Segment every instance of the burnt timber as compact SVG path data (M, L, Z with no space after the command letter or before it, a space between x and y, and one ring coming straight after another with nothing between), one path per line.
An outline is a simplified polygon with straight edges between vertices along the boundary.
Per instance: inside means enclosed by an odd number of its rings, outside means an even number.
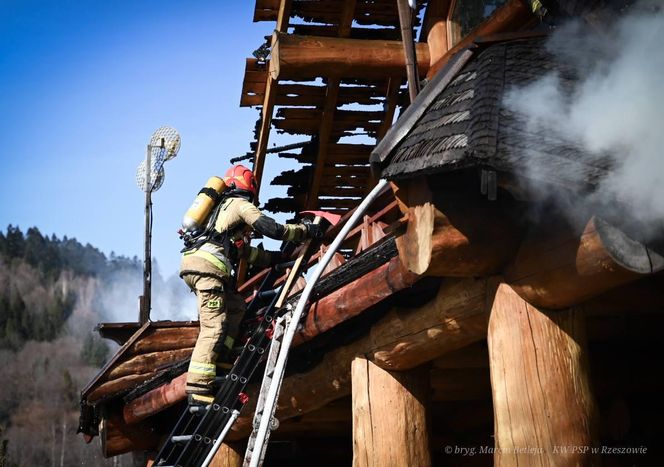
M264 205L273 211L290 212L321 208L342 214L345 220L379 175L392 181L391 187L353 231L319 285L295 344L276 413L282 425L272 436L266 465L599 465L661 465L664 459L656 446L662 434L661 382L652 375L663 371L657 350L664 318L663 233L645 241L630 220L598 203L581 202L573 219L531 189L533 182L521 168L535 158L545 164L536 186L548 194L582 200L614 169L606 159L586 159L582 149L546 135L530 134L524 122L502 105L504 89L557 69L572 87L576 76L546 50L547 25L573 15L597 29L596 8L611 10L617 2L547 2L549 16L533 13L535 1L507 0L462 35L455 35L455 10L465 2L444 0L417 1L418 65L430 82L407 108L404 58L396 52L400 39L397 0L256 0L254 21L276 22L270 60L247 59L240 105L261 107L253 146L255 174L265 184L264 166L270 137L277 131L310 139L309 143L277 155L300 163L298 170L274 175L274 183L288 186L289 199L268 199ZM107 457L130 451L153 453L183 407L186 364L197 334L197 323L102 324L100 332L123 346L82 393L82 402L99 417L102 448ZM212 465L240 466L260 381L250 382L250 401ZM621 455L601 453L604 448L644 448L646 452ZM251 276L239 289L250 297L262 275ZM361 67L349 66L358 51L370 58ZM381 48L388 50L385 64L376 59ZM367 138L362 143L348 140L359 132ZM462 448L475 448L476 456L464 455ZM311 44L324 49L312 55Z

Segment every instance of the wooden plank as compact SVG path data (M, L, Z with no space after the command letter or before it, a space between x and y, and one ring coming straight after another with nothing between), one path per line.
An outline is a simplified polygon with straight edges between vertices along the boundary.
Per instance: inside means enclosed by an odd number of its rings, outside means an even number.
M90 403L97 403L104 399L115 396L136 386L141 383L158 374L160 372L154 371L152 372L135 375L131 374L114 379L95 386L86 397L86 400Z
M319 141L319 145L316 163L314 166L314 172L307 199L306 205L307 209L315 209L318 205L318 194L325 164L327 155L327 149L334 121L334 115L336 110L339 87L339 79L330 79L328 82L328 88L320 126L318 133ZM355 1L350 1L349 3L354 8Z
M349 209L354 207L358 205L361 201L360 199L354 199L332 198L320 198L318 204L321 209L331 208L336 209L340 209L344 208Z
M268 75L265 90L263 105L261 112L261 123L258 138L255 161L253 169L258 185L256 196L257 201L259 198L259 192L261 185L267 147L272 120L273 109L278 85L279 84ZM276 32L287 30L291 4L291 0L281 0L278 13ZM272 48L274 49L276 43L272 42Z
M343 110L342 110L337 110L335 114L335 121L340 122L356 122L361 123L373 121L382 121L384 114L382 111ZM313 108L282 107L277 110L276 117L288 119L315 119L320 121L323 113L323 109Z
M347 187L325 186L321 185L319 192L319 196L326 197L336 196L353 197L360 198L364 195L365 191L363 187Z

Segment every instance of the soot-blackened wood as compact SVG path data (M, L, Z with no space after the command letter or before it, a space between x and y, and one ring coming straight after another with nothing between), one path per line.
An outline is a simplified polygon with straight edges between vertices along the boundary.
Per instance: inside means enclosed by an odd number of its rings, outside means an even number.
M149 331L132 345L127 351L126 356L132 356L154 352L167 351L193 347L198 336L199 330L198 322L192 322L191 325L178 327L158 328Z
M86 399L90 404L95 404L105 399L118 396L123 394L142 383L153 377L157 376L160 372L154 371L148 373L135 375L126 375L98 385L87 395Z
M121 377L129 375L136 375L150 373L156 370L162 369L169 365L185 360L189 359L193 351L193 347L175 350L166 350L137 355L119 364L108 372L107 379L109 381Z
M167 384L164 384L129 402L123 408L123 420L128 424L134 424L180 402L183 398L183 391L181 390L186 382L187 374L185 373L175 378Z
M284 379L276 416L280 419L286 419L315 410L334 400L349 395L351 391L350 364L355 357L362 355L382 368L393 370L404 370L414 368L444 354L486 338L488 315L486 308L486 280L462 279L450 279L442 284L436 298L423 306L415 308L395 308L375 324L367 335L348 345L339 347L327 353L321 363L308 372L291 375ZM251 427L253 403L250 399L249 405L236 423L232 436L237 439L246 436ZM255 384L250 392L258 391Z
M419 276L404 269L397 257L358 279L350 286L331 293L313 304L309 310L302 327L294 339L294 343L299 343L310 339L357 315L397 292L413 285Z

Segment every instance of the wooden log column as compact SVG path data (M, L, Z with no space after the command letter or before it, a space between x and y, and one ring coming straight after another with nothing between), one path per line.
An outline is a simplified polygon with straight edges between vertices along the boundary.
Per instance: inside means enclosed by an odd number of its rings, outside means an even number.
M494 462L495 466L560 465L597 465L597 459L591 458L590 447L595 446L596 407L590 387L583 316L578 310L546 311L535 308L519 297L508 284L497 284L489 321L488 341L494 410L495 436L495 455Z
M406 465L416 467L431 466L426 416L426 404L429 388L428 370L424 367L402 372L395 372L384 370L365 358L359 357L354 359L351 366L353 422L353 467L372 467Z
M224 441L212 460L209 467L241 467L243 462L244 452L240 443L225 443Z

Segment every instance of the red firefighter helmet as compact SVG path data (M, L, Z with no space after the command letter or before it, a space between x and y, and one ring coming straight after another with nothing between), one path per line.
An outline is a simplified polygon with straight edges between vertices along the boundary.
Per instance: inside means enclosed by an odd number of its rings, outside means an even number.
M225 183L229 188L234 189L243 190L249 192L254 196L256 196L257 190L257 181L252 171L243 165L235 165L228 169L223 178Z

